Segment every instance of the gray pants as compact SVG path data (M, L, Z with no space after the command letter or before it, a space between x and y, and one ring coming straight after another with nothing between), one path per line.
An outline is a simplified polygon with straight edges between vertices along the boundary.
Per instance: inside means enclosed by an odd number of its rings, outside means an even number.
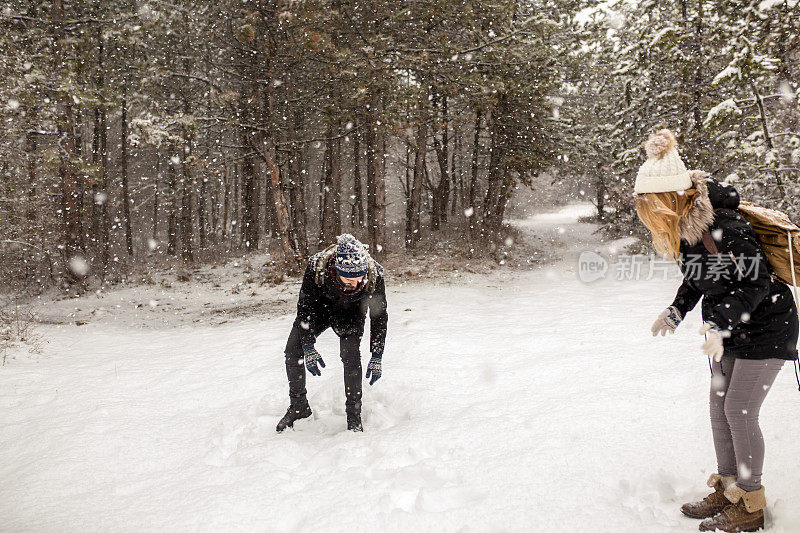
M710 395L710 413L712 430L718 465L718 474L725 476L738 476L737 483L743 490L751 491L760 489L765 447L759 423L759 412L765 398L784 362L780 359L751 360L723 357L721 361L712 363L712 377Z

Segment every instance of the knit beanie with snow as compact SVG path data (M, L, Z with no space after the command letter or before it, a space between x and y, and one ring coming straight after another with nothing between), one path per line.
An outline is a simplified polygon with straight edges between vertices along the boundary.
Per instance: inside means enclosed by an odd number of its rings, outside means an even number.
M644 193L672 192L686 190L692 186L692 182L686 168L677 151L677 141L672 132L666 129L651 134L643 146L648 158L638 171L633 192L637 194Z
M369 254L363 244L350 234L342 234L337 239L335 266L338 274L343 277L350 278L360 277L367 275L369 268Z

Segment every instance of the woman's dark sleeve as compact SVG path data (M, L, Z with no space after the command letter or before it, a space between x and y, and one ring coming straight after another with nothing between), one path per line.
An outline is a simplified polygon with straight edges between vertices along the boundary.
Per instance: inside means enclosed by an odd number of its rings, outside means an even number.
M719 245L720 252L730 260L732 264L730 269L733 273L731 280L725 281L728 285L725 295L710 312L708 320L714 323L722 330L731 330L748 317L752 312L769 294L771 277L768 263L762 252L760 242L751 226L742 219L734 219L729 222L721 225L722 233Z
M702 296L702 294L692 283L689 279L685 278L682 283L677 292L675 299L671 305L677 308L681 314L681 318L685 318L688 313L694 308Z

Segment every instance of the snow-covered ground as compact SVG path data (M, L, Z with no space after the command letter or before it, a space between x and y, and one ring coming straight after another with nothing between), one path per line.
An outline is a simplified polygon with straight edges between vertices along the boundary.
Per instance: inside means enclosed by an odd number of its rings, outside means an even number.
M372 388L365 384L363 435L345 431L342 374L335 335L327 331L317 346L328 364L321 378L308 377L313 417L280 436L273 429L288 404L282 352L292 315L246 317L220 325L149 329L104 323L40 327L50 342L39 357L19 353L0 370L0 531L173 531L178 530L343 531L695 531L698 523L678 513L680 503L704 495L704 482L715 466L707 414L708 362L700 352L699 315L694 312L672 337L652 338L649 329L654 317L671 301L678 284L674 279L616 281L613 277L586 285L576 275L577 253L590 249L613 254L614 246L600 246L591 225L575 222L591 208L581 204L519 222L519 226L562 242L566 260L535 272L464 277L462 283L426 281L389 287L390 324L382 379ZM800 397L791 368L787 363L769 396L761 415L767 446L765 474L771 532L800 531L800 415Z

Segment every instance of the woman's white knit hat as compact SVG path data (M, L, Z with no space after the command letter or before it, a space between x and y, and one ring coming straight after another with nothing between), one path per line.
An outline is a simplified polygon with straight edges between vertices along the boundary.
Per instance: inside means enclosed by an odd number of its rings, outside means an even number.
M648 157L644 164L638 170L634 188L634 194L682 191L691 187L692 183L687 170L677 151L677 142L672 132L667 129L663 129L650 135L648 139L643 145Z

